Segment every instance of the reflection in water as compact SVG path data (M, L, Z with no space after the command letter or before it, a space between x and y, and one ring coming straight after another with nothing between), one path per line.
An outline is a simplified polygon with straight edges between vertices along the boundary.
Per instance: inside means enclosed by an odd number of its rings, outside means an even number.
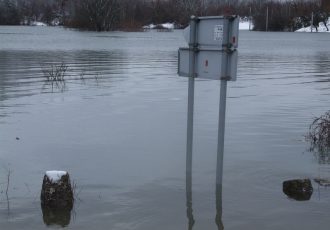
M188 226L188 230L192 230L195 222L193 214L192 203L192 184L190 179L186 178L186 199L187 210Z
M316 157L319 164L330 164L330 149L329 149L326 151L321 151L319 150L315 151L315 149L311 151L315 152L314 153L315 157Z
M10 213L10 201L7 193L6 193L7 207L7 214L9 217Z
M51 208L44 205L41 205L43 216L43 220L44 222L47 226L56 225L63 227L65 227L69 225L70 224L71 216L71 212L72 208L59 208L61 209Z
M216 224L217 225L219 230L223 230L224 228L222 220L222 186L221 184L217 184L216 187L216 216L215 220Z
M318 61L315 61L315 63L316 67L319 72L315 77L316 77L317 81L322 82L328 82L330 81L329 68L330 60L330 56L328 52L326 52L322 51L315 54L316 57L314 58ZM324 86L326 86L325 84Z

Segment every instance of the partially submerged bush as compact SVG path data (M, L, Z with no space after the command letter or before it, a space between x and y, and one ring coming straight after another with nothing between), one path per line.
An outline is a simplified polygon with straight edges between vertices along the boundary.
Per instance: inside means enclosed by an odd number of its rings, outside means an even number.
M313 151L317 150L321 155L321 156L325 154L330 152L330 110L323 115L319 117L315 118L315 119L310 126L308 134L306 135L306 139L311 142L311 146L310 150Z
M61 64L57 64L53 65L53 64L46 68L42 68L43 74L46 79L45 84L46 85L51 85L52 91L54 88L54 86L62 91L66 90L65 89L65 75L68 68L68 66L64 63L62 62Z
M68 66L63 63L59 64L61 65L51 65L50 68L44 69L43 70L44 76L45 76L47 81L54 82L59 82L64 81L65 74L68 67Z

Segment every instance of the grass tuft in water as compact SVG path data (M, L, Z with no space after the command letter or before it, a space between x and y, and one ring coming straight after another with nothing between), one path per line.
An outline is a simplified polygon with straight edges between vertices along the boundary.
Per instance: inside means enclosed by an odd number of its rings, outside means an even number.
M52 92L54 88L54 86L62 91L66 90L65 89L65 78L68 67L65 63L62 62L61 64L50 65L50 67L42 69L44 77L46 78L46 85L50 84L52 88Z
M44 69L43 70L44 76L45 76L47 81L52 82L63 82L65 79L65 74L67 70L68 66L64 63L59 64L61 65L51 65L50 68Z
M306 140L310 142L310 151L314 152L318 152L320 158L327 158L327 160L330 164L330 157L329 159L330 151L330 110L323 115L319 117L315 118L311 125L310 125L308 134L306 136Z

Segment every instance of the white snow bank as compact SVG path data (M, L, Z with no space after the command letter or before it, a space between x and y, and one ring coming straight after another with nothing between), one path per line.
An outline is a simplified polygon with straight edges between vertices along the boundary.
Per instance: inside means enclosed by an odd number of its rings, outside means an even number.
M239 30L249 30L251 29L252 31L253 27L253 24L248 21L240 21L239 24Z
M154 24L151 24L143 26L143 29L153 29L157 26Z
M173 23L165 23L161 24L161 26L167 29L174 29L174 27L175 27Z
M321 23L323 22L319 23L318 32L330 32L330 31L327 31L327 30L323 23ZM311 26L307 26L309 27L302 28L295 31L296 32L311 32ZM327 25L330 30L330 19L329 17ZM317 32L315 27L312 27L312 32Z
M34 21L33 22L32 21L30 25L33 26L47 26L47 24L42 22Z
M172 30L175 28L175 25L176 24L167 22L168 23L164 23L156 25L152 23L148 25L143 26L143 29L147 30L154 29L160 26L161 27L165 29ZM246 30L253 29L253 26L252 21L250 25L250 21L247 19L241 19L239 23L239 30Z
M46 175L49 179L51 181L54 183L56 183L60 180L62 176L66 175L68 173L65 171L58 171L52 170L54 171L46 171Z
M156 25L152 23L152 24L147 25L143 26L143 29L155 29L159 27L170 30L173 30L175 28L175 24L174 23L170 23L169 22L165 23L159 24Z

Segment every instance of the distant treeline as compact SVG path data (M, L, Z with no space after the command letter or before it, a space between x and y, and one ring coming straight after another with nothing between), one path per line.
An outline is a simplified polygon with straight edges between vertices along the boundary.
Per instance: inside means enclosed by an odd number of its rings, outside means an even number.
M310 26L312 19L312 12L315 26L322 22L326 23L326 21L330 15L330 0L289 0L285 1L267 0L153 0L0 0L0 25L11 25L30 24L34 21L40 21L52 25L62 25L68 27L99 31L119 30L136 30L147 24L154 23L172 22L179 26L186 26L191 15L201 16L237 14L243 17L252 19L255 30L284 31L291 31L304 26Z
M253 1L251 8L254 26L254 30L265 31L263 30L276 31L293 31L300 28L310 26L312 21L316 29L322 21L325 26L330 16L330 0L317 0L313 1L299 0L294 0L292 1L284 1L279 2L277 1L269 1L263 4L258 4L257 1Z

